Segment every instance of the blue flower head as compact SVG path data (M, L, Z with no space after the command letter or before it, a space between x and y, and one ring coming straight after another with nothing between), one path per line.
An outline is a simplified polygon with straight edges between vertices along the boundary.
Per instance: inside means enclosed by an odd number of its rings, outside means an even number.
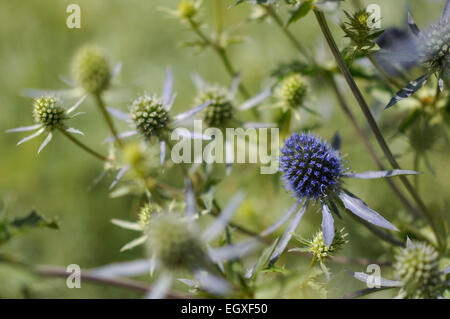
M331 145L312 134L306 133L294 133L291 137L287 139L284 146L281 150L282 155L280 159L281 170L284 172L283 179L288 189L293 191L299 199L307 198L316 200L327 196L328 192L339 188L341 181L341 176L345 171L341 157L340 152L334 149Z
M324 245L329 248L335 236L335 230L333 214L340 216L339 207L343 208L365 222L390 230L398 231L398 229L378 213L369 207L359 198L344 188L343 178L371 179L386 178L401 175L419 174L414 171L397 169L386 171L370 171L359 173L348 173L339 151L340 138L337 133L330 144L311 133L294 133L286 140L285 144L281 150L280 165L284 180L287 189L292 191L298 200L286 211L284 215L267 229L261 233L261 237L272 233L289 220L289 224L273 252L269 262L269 266L273 265L283 252L300 222L310 202L319 200L322 209L322 229Z

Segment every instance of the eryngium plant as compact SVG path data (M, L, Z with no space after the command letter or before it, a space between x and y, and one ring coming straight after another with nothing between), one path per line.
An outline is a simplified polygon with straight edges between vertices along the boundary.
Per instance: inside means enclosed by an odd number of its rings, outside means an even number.
M35 125L11 129L6 132L34 132L21 140L18 145L45 134L38 153L50 142L54 134L61 134L84 151L102 161L103 166L92 166L102 172L89 189L93 192L102 186L102 178L109 179L110 198L127 197L116 210L130 204L121 214L130 220L112 219L113 224L137 234L132 240L122 244L121 253L141 246L142 258L92 269L83 279L142 291L149 298L221 297L226 298L323 298L347 293L338 289L339 273L347 269L378 265L392 280L360 272L351 274L368 286L350 295L354 297L373 292L400 298L449 298L448 233L446 215L450 211L446 196L446 167L432 166L439 158L428 159L437 153L446 164L450 110L448 87L449 65L449 22L450 0L445 3L440 20L421 31L409 15L409 29L375 28L370 23L390 21L381 16L374 21L370 12L356 5L343 15L338 0L238 0L226 11L222 0L205 2L198 0L181 0L168 12L190 30L193 37L183 47L209 51L217 60L198 71L190 65L180 66L183 54L173 71L168 66L164 83L134 90L132 83L114 83L122 64L111 65L114 55L96 46L86 45L76 52L72 61L72 79L61 79L72 88L68 90L26 90L33 99L28 115ZM224 166L206 161L203 149L220 142L220 133L227 133L231 128L255 134L258 143L244 144L245 151L273 150L266 156L280 167L270 176L257 174L258 164L236 165L227 158ZM252 50L246 50L245 34L235 35L241 25L256 22L276 28L297 52L290 58L284 47L282 57L270 53L270 64L258 65L264 55L235 61ZM85 97L98 108L101 116L94 116L86 106L88 121L79 123L86 126L103 121L108 132L103 134L107 156L83 143L98 136L74 137L85 134L69 125ZM0 219L0 245L26 229L37 226L55 227L33 212L25 218ZM306 15L315 16L328 49L301 37L290 25L301 24ZM180 145L173 142L184 138L197 140L182 152L196 152L192 163L180 163L168 155ZM234 14L244 2L254 6L250 18L229 28L223 15ZM187 82L175 100L174 77L181 72L193 75L194 91ZM363 189L356 179L385 179L389 188L382 192L377 188ZM400 102L395 111L380 117L379 108L400 88L388 106ZM239 150L246 138L225 139L225 150ZM194 119L202 122L214 135L187 129ZM336 41L327 21L336 22L344 31L341 41ZM47 276L61 275L61 271L31 266L31 272ZM282 140L275 130L266 139L255 130L268 127L281 129ZM367 124L347 98L346 92L353 94ZM58 155L66 171L72 171L70 158ZM360 173L353 172L350 165L377 169ZM95 214L107 223L112 214ZM421 160L428 166L424 174L419 174ZM9 263L10 258L1 254L0 264ZM335 134L330 143L319 136ZM316 229L321 218L321 228L310 237L306 234ZM231 55L230 45L243 46ZM361 143L373 163L357 147ZM144 279L136 283L119 277ZM71 98L82 98L67 108ZM429 177L427 187L420 187L425 177ZM149 67L158 62L149 55ZM204 80L198 75L200 71L210 76ZM372 209L358 195L370 201ZM365 256L356 257L358 248ZM422 87L412 99L406 99ZM124 122L118 128L116 119ZM343 88L342 75L348 88ZM113 247L108 238L101 238Z

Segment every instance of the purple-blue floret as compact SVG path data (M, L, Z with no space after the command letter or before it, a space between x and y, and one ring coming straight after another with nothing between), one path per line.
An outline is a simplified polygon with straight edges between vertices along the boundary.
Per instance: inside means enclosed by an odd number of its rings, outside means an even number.
M340 153L325 141L311 134L301 133L299 134L295 133L287 139L281 151L280 162L281 169L283 173L283 179L288 190L293 191L299 200L306 198L315 200L326 197L329 191L332 191L339 187L341 175L345 171Z

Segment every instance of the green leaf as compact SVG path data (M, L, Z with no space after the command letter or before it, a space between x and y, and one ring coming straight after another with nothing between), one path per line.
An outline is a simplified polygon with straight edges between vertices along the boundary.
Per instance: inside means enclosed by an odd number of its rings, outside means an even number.
M5 243L14 237L22 234L25 232L35 228L45 228L58 229L59 227L57 222L53 220L47 220L33 210L30 214L24 217L14 219L10 221L4 220L0 220L0 245Z
M304 1L306 2L302 2L300 6L295 10L291 12L291 16L290 16L288 21L286 25L286 27L290 25L292 23L297 21L305 16L310 12L313 7L312 1Z

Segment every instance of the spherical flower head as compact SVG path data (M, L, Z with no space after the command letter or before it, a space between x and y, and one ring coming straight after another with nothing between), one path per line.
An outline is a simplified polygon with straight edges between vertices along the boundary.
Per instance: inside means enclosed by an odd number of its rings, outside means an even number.
M285 141L285 144L281 150L280 165L283 172L283 179L288 190L292 190L299 199L307 198L316 200L327 196L328 192L334 191L340 186L341 176L344 171L343 164L340 153L325 141L311 134L301 133L299 134L295 133Z
M422 62L428 64L433 72L440 72L448 76L450 75L450 25L444 22L440 22L432 25L427 30L420 33L418 38L419 48L419 54Z
M287 77L283 80L281 84L276 91L275 94L282 103L289 107L294 108L302 105L305 99L307 92L308 87L304 78L299 74L294 74Z
M200 92L196 99L196 104L199 105L209 101L213 102L205 109L204 114L204 121L211 127L225 127L233 118L234 108L230 98L229 93L225 88L219 87L209 87Z
M204 258L202 246L197 234L186 221L173 214L162 214L153 218L150 224L148 233L150 246L158 261L162 263L162 266L170 270L188 269L194 266Z
M196 5L193 0L182 0L178 5L177 10L177 14L180 18L189 19L190 19L196 15L198 11Z
M138 216L138 221L139 223L143 229L147 227L149 225L152 209L151 205L148 203L146 203L140 210Z
M57 127L62 126L66 116L65 110L62 106L62 102L58 98L50 96L45 97L41 97L34 100L33 107L33 117L36 122L42 124L46 128L51 130Z
M312 240L308 242L308 251L312 253L317 260L322 261L329 258L341 249L348 242L346 238L348 234L343 230L345 229L341 229L335 232L335 236L331 245L328 248L324 242L323 233L321 230L316 234Z
M169 122L169 116L168 112L164 107L163 102L159 99L152 96L145 95L139 97L133 101L130 107L131 118L139 133L148 139L154 136L160 136L167 127Z
M396 276L403 284L403 288L407 296L411 298L430 298L434 297L434 288L440 283L439 262L439 256L437 251L431 246L425 243L413 243L405 248L399 250L395 258L394 268Z
M109 87L111 76L111 70L107 59L99 48L92 46L86 46L79 51L76 55L73 62L73 75L76 80L86 92L96 95L100 94Z

